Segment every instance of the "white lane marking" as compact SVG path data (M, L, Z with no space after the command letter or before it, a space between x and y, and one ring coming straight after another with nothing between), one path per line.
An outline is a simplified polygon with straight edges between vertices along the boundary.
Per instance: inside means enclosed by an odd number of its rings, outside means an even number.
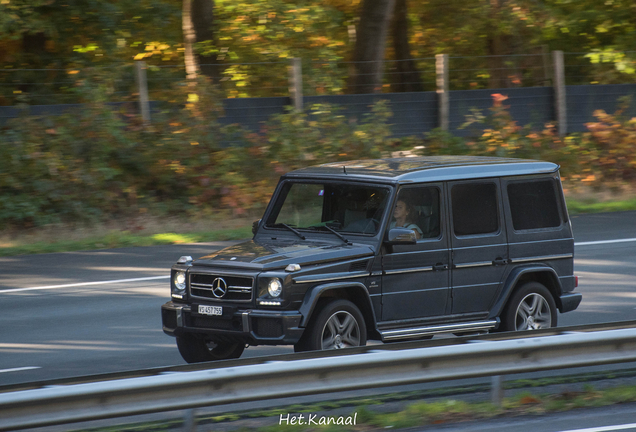
M623 430L627 429L636 428L636 422L631 424L617 425L597 427L581 429L574 430L560 431L563 432L599 432L612 431Z
M598 241L582 242L574 243L575 246L584 246L588 245L607 244L617 243L628 242L636 242L636 238L631 238L627 239L623 239L609 240Z
M161 276L140 278L136 278L104 281L76 283L72 284L46 286L23 288L0 290L0 293L9 293L30 291L37 290L43 290L63 288L86 286L132 282L155 280L169 278L167 274L166 276ZM629 239L622 239L598 241L573 243L576 246L581 246L602 244L606 244L626 242L636 242L636 238L631 238Z
M39 369L42 367L35 366L32 366L28 367L21 367L17 368L7 369L0 370L0 373L16 372L21 371L37 369Z
M40 290L44 290L64 288L77 287L110 284L132 282L147 281L151 280L166 279L170 277L169 275L150 277L113 280L92 282L72 283L74 284L55 285L34 287L0 290L0 294L7 293L23 292L27 291Z

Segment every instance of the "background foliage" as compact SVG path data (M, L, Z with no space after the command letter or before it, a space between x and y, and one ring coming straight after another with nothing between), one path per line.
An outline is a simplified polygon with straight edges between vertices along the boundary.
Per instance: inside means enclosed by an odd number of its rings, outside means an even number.
M395 67L387 62L385 73L411 80L418 76L424 90L434 87L432 57L443 52L454 57L477 56L482 58L467 63L455 58L458 82L464 82L466 88L503 87L511 85L537 85L537 77L527 83L510 78L507 69L540 67L542 54L555 50L581 54L565 60L573 70L569 84L622 82L636 73L636 4L629 0L479 0L468 2L461 0L399 0L405 7L394 11L396 25L408 26L406 40L399 39L395 30L389 33L385 59L400 60ZM89 67L109 67L112 81L131 78L130 70L115 67L141 59L156 67L184 66L184 48L181 13L182 0L1 0L0 5L0 82L18 83L23 96L36 91L34 83L46 83L48 90L65 86L67 71ZM201 71L223 85L225 97L272 96L286 91L285 69L272 73L270 62L285 61L292 57L302 57L306 88L319 94L340 93L346 90L346 83L352 72L356 38L367 2L335 0L196 0L214 4L214 16L207 25L211 30L211 39L197 41L195 50L209 66ZM12 104L17 101L12 94L1 94L0 104ZM400 73L399 64L413 60L411 73ZM390 91L404 91L410 88L391 81ZM20 68L19 77L10 72ZM185 74L181 67L179 79Z
M588 132L561 138L550 123L539 132L516 124L507 110L504 96L493 94L493 107L486 113L475 113L466 126L473 120L487 123L488 129L472 139L464 139L436 130L421 138L391 139L391 112L383 103L375 105L371 114L357 120L344 116L335 106L315 105L305 112L290 111L272 118L257 134L232 126L222 126L213 120L220 114L215 89L202 80L199 84L199 101L182 105L179 109L169 105L156 117L152 127L143 127L137 114L128 114L124 108L117 112L100 100L98 87L93 89L95 102L83 110L55 118L19 118L0 131L0 226L28 227L60 222L93 221L150 214L204 216L224 209L235 216L259 212L267 202L280 175L294 169L333 161L411 155L464 154L541 159L560 163L566 186L581 184L619 186L636 180L636 120L622 117L622 113L596 112L597 121L588 125ZM178 99L185 99L186 86L171 90Z
M198 83L185 83L182 0L0 0L0 105L22 106L46 101L87 103L84 109L57 117L35 118L24 116L0 126L0 226L29 227L51 223L101 219L144 214L207 214L223 208L237 215L263 208L280 174L296 168L331 161L390 156L401 150L416 154L467 154L538 158L561 163L567 183L618 187L636 181L636 121L617 113L598 112L587 133L559 137L551 123L538 132L513 122L502 95L493 94L493 108L467 119L466 127L485 120L488 129L470 139L461 139L436 130L422 138L390 139L391 111L381 104L366 118L348 119L334 106L314 106L304 112L289 112L271 119L258 134L219 124L219 100L228 97L287 95L287 64L290 57L302 57L305 88L316 94L338 94L348 90L356 42L367 0L215 0L210 40L198 40L194 48L200 58L209 60ZM624 82L636 75L636 3L628 0L401 0L400 23L409 27L404 41L393 28L386 46L386 76L400 71L391 61L409 62L408 77L422 85L414 86L383 84L382 91L433 90L434 54L450 53L457 88L494 88L523 85L543 85L541 59L553 49L573 53L565 62L573 71L567 84ZM144 60L159 79L149 83L152 97L162 102L150 126L143 125L131 104L114 110L107 102L136 100L132 60ZM473 56L470 64L462 56Z

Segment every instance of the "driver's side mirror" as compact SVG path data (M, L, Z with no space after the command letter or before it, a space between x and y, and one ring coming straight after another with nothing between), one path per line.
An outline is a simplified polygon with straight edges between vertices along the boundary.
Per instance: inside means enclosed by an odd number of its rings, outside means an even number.
M261 219L254 221L252 225L252 233L255 235L257 231L259 226L262 219Z
M384 243L388 245L401 245L416 244L417 238L415 233L412 229L397 227L389 230L385 237Z

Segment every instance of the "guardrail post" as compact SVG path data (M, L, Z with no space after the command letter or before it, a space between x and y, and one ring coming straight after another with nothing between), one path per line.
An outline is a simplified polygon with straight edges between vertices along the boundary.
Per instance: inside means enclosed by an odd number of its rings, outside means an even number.
M196 432L196 428L195 410L193 409L189 409L184 411L184 417L183 432Z
M150 122L150 115L149 102L146 71L147 69L145 61L135 61L135 66L136 72L135 74L139 97L139 105L143 123L147 126Z
M436 54L436 77L438 101L438 127L447 132L449 128L449 85L448 80L449 76L448 65L448 54Z
M303 108L302 78L302 67L300 58L291 58L291 65L289 69L289 89L290 97L292 101L294 108L300 112Z
M559 136L565 136L567 133L567 116L566 101L565 84L564 61L563 51L553 51L554 77L553 87L554 89L555 111L556 114L557 128Z
M496 406L501 407L503 403L503 381L501 375L492 376L491 383L491 402Z

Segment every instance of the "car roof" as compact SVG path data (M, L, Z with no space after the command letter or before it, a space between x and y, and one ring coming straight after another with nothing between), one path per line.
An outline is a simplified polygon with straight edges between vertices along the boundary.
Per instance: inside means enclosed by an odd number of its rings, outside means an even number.
M359 160L336 162L303 168L288 173L282 178L295 178L299 177L318 178L328 178L340 180L363 180L393 183L424 182L509 176L554 173L559 169L559 165L549 162L535 160L491 157L465 156L429 156L427 157L414 157Z

